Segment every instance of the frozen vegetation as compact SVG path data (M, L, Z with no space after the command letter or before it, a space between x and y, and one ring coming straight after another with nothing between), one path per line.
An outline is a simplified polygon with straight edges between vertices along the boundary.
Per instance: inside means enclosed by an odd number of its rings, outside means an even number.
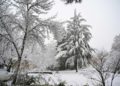
M38 85L49 86L106 86L120 86L120 34L115 37L110 51L102 50L95 49L89 44L92 37L92 33L91 30L92 26L87 24L85 19L84 19L80 12L79 14L75 8L73 14L68 20L63 21L59 20L57 21L56 15L48 17L47 14L52 8L56 4L51 0L0 0L0 86L17 86L15 85L22 86L29 86L33 85L34 86ZM82 0L60 0L67 4L78 3L82 4Z

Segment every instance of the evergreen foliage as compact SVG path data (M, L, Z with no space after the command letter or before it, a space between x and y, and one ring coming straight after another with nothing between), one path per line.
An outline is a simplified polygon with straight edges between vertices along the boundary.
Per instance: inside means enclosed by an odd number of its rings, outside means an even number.
M67 61L68 58L74 58L74 66L76 70L77 73L78 69L78 61L82 63L81 66L82 64L82 66L86 64L84 63L88 63L88 62L91 57L91 54L93 49L89 46L89 43L88 43L92 36L92 34L90 32L89 27L91 26L87 25L81 23L84 21L87 21L81 17L80 14L76 14L76 10L74 13L74 17L71 18L71 20L67 21L67 30L66 35L61 42L58 42L58 48L57 46L58 53L56 57L57 57L57 60L59 57L59 60L63 60L65 61L63 62L63 63Z

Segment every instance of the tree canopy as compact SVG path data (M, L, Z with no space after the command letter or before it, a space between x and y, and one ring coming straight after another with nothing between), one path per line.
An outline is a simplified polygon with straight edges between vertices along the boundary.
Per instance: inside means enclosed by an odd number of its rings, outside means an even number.
M78 63L78 59L82 61L82 63L83 63L91 58L90 54L91 54L92 49L89 45L89 43L88 43L92 36L89 30L90 26L88 25L82 24L83 21L87 21L81 17L81 15L76 13L76 10L74 13L74 17L73 17L68 21L67 22L67 28L66 35L61 42L58 43L58 53L56 57L59 58L59 57L63 57L70 58L70 57L74 58L74 64L76 68L76 72L77 70Z

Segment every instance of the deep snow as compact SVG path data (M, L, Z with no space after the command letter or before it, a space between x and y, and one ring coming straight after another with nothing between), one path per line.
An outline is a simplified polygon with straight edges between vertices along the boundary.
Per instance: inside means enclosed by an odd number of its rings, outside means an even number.
M71 70L59 71L54 71L53 74L47 74L31 73L27 74L30 76L36 77L40 77L37 79L40 79L38 83L40 82L42 84L49 83L51 85L55 86L55 85L60 83L63 82L65 83L65 86L95 86L95 85L97 81L95 81L98 80L100 80L97 72L91 67L87 68L78 70L80 71L76 73L75 70ZM113 82L113 86L120 86L120 74L118 74L115 78ZM7 73L2 70L0 72L0 76L1 80L6 78L7 75L8 77L8 73ZM111 73L106 81L106 86L110 86L111 77L110 77L111 75ZM95 78L96 80L95 80L92 79Z
M99 81L99 77L96 71L91 67L84 69L80 69L79 72L76 73L75 70L69 70L61 71L53 72L53 74L45 74L41 76L45 78L45 81L50 82L48 83L52 85L57 84L61 82L65 82L65 86L95 86L95 85L97 81L92 79L93 78L98 79ZM120 75L117 75L113 82L113 86L120 86ZM110 84L111 78L109 77L106 81L107 86L111 86L108 84ZM30 74L32 76L36 76L34 75L39 76L36 74Z

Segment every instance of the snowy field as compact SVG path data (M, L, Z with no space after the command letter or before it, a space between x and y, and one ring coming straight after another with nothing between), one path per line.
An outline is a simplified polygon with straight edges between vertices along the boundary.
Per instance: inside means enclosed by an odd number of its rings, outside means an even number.
M82 69L78 71L80 72L76 73L75 70L69 71L70 70L64 71L60 71L56 73L57 72L53 72L53 74L46 74L42 76L45 78L46 82L50 82L48 83L52 85L57 84L61 82L64 82L65 84L65 86L95 86L96 82L95 84L96 80L98 80L99 80L98 76L99 77L94 69L90 68L86 68L88 69ZM120 75L116 76L116 77L113 82L113 86L120 86ZM110 83L110 77L108 77L108 79L106 81L107 86L111 86L109 85ZM95 78L97 79L95 80L92 79Z

